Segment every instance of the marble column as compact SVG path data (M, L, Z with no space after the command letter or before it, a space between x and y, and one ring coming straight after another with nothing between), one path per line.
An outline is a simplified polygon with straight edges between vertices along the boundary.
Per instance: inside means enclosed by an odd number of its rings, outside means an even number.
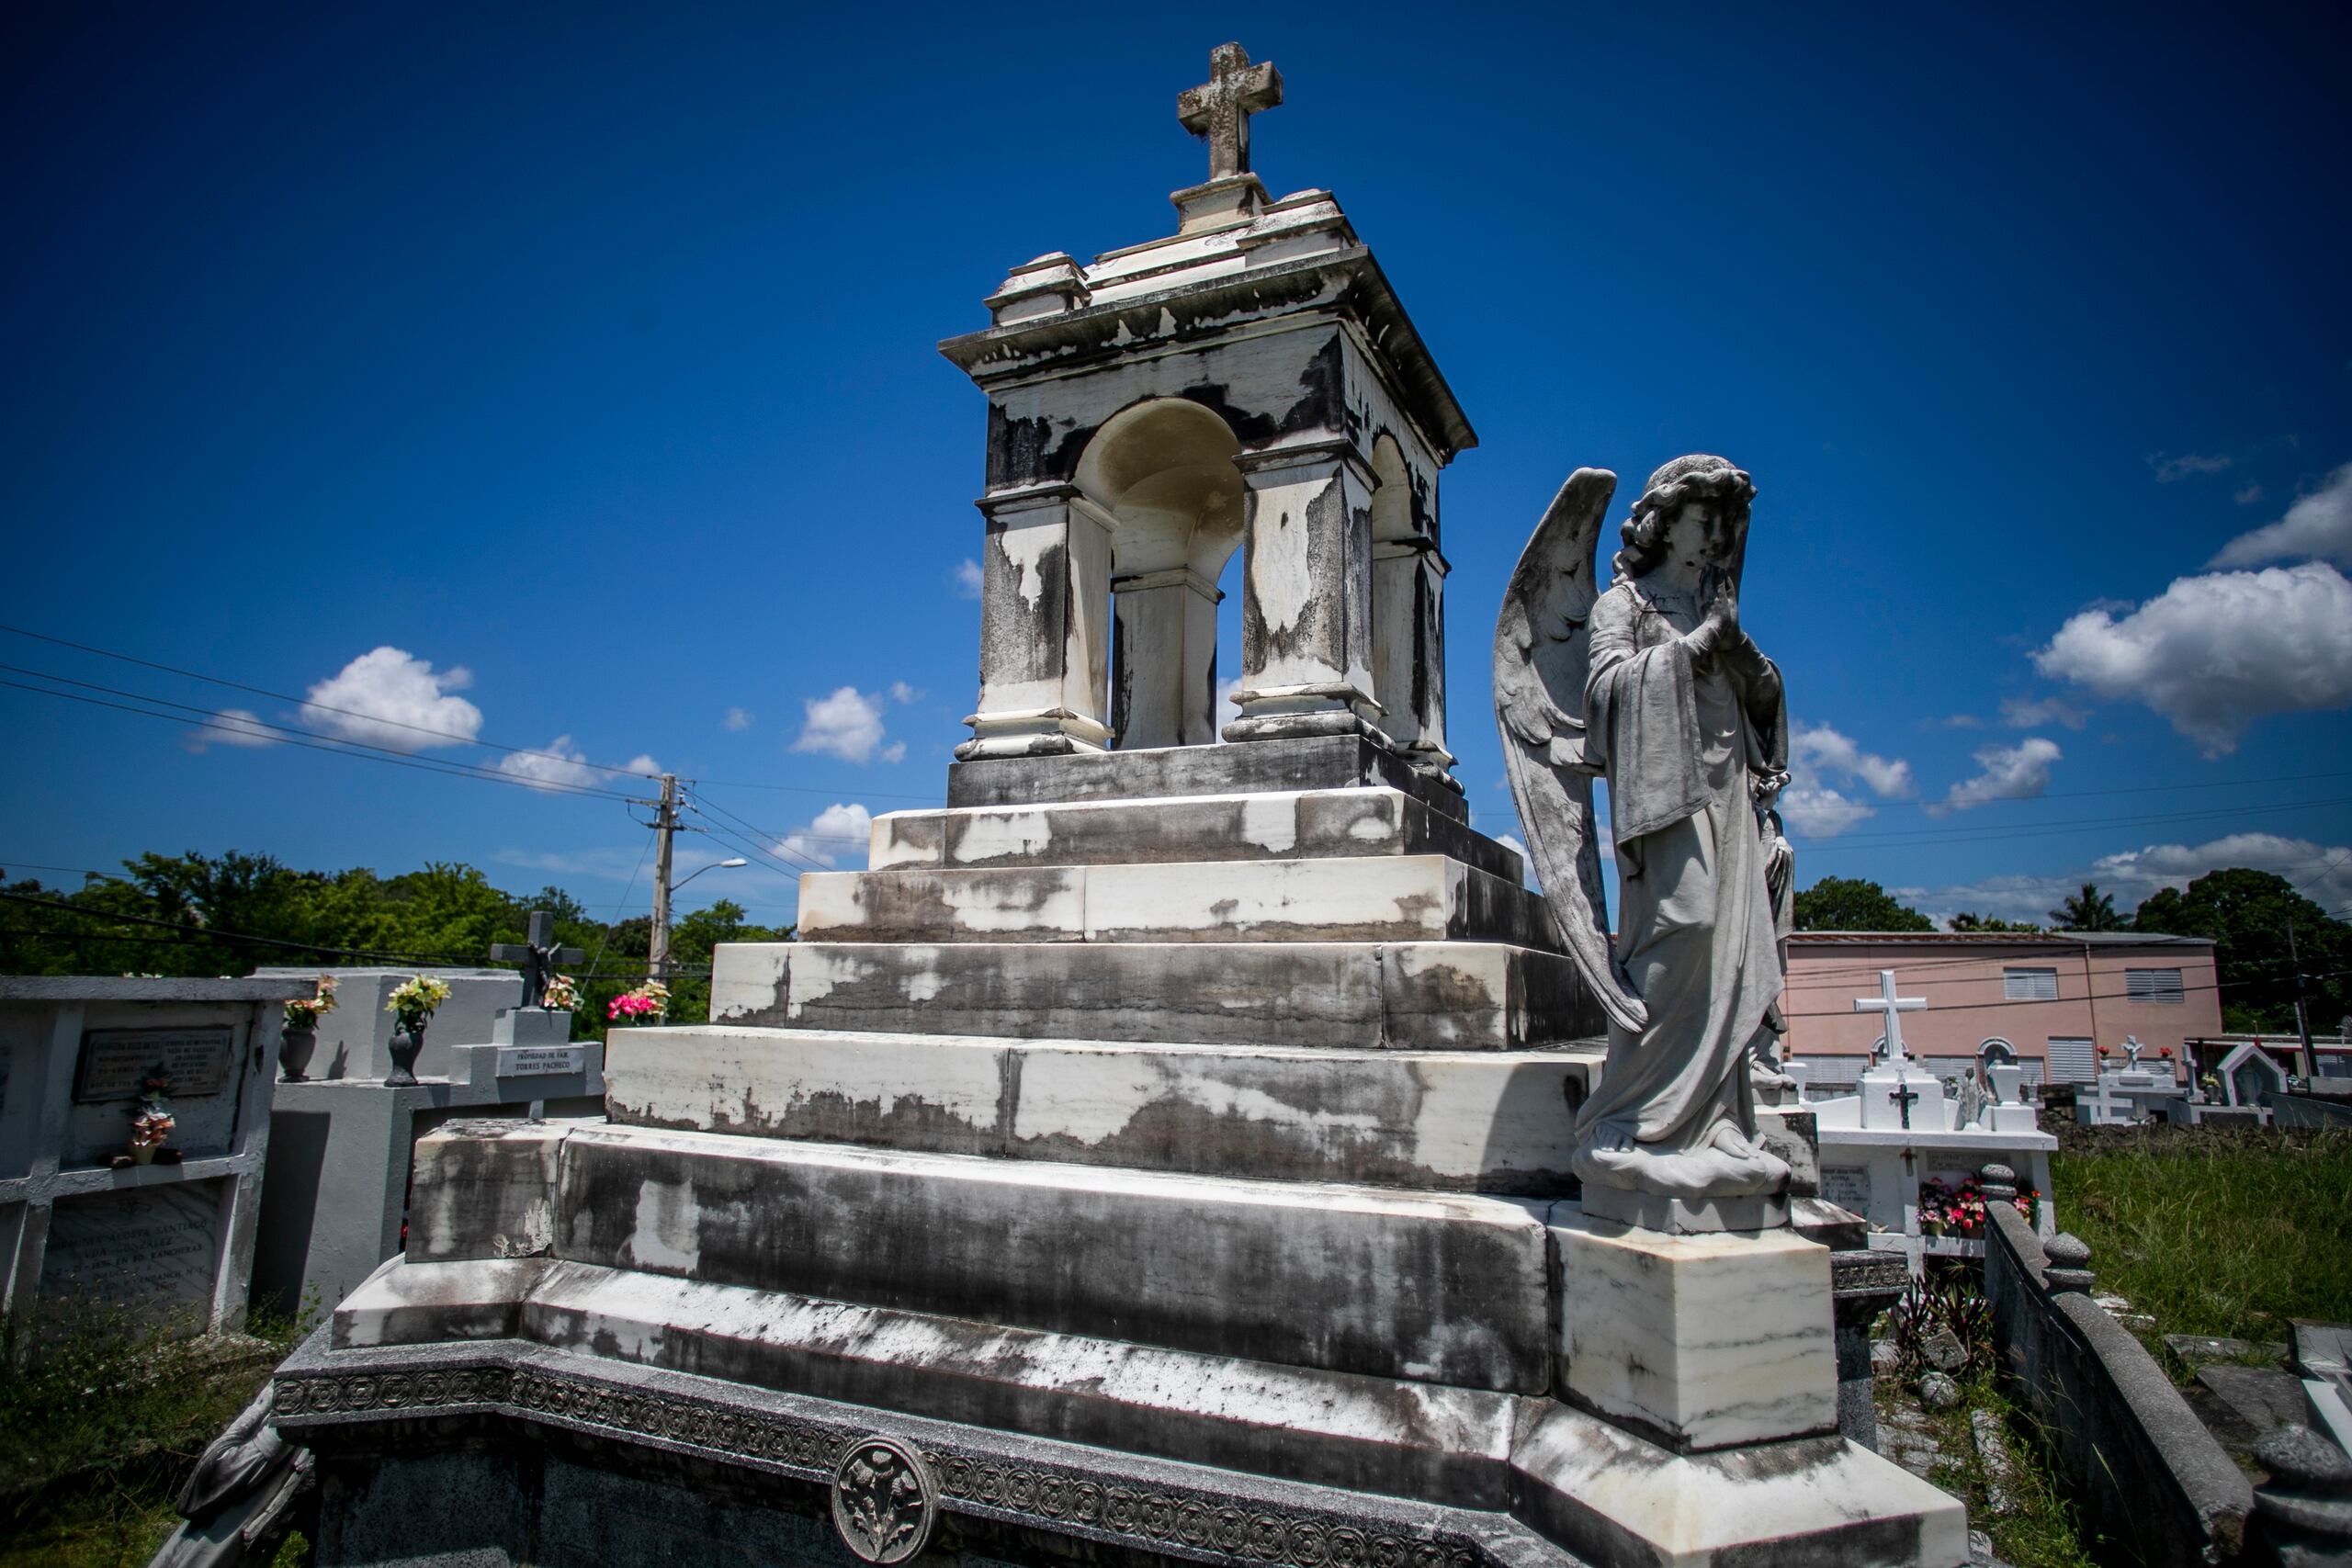
M1112 723L1121 750L1202 744L1214 742L1217 612L1222 592L1189 566L1113 578L1111 582L1114 622Z
M1360 456L1344 445L1335 449L1246 454L1236 459L1247 485L1241 689L1235 694L1242 715L1223 730L1227 741L1343 734L1377 734L1381 706L1373 694L1371 472Z
M1374 693L1383 709L1382 727L1393 744L1420 770L1459 788L1447 773L1454 760L1446 749L1442 598L1447 564L1432 541L1423 536L1375 541L1373 547Z
M1048 484L984 497L978 504L988 522L983 572L979 711L965 718L975 737L956 749L956 758L1060 754L1107 750L1112 733L1105 712L1110 640L1108 581L1111 558L1110 520L1069 484Z

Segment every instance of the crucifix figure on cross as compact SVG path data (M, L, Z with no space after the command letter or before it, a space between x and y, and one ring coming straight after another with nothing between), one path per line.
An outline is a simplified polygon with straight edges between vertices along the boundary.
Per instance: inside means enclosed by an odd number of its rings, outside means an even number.
M539 910L530 913L526 943L495 943L489 953L492 960L522 964L524 983L521 1009L542 1008L548 979L557 964L579 963L585 955L581 948L554 945L554 919L550 911Z
M1249 116L1277 106L1283 100L1281 74L1270 62L1252 65L1245 50L1237 42L1227 42L1211 51L1211 82L1179 94L1179 118L1185 129L1208 140L1211 181L1250 173Z
M1899 1023L1899 1016L1902 1011L1921 1010L1928 1007L1924 998L1897 998L1894 971L1883 970L1880 972L1882 985L1880 996L1853 998L1853 1009L1857 1011L1881 1011L1885 1017L1887 1064L1899 1068L1908 1059ZM1908 1106L1904 1111L1905 1125L1908 1126Z
M1911 1126L1911 1106L1921 1098L1919 1092L1909 1089L1906 1077L1898 1070L1897 1088L1888 1095L1888 1099L1897 1105L1903 1129L1908 1130Z

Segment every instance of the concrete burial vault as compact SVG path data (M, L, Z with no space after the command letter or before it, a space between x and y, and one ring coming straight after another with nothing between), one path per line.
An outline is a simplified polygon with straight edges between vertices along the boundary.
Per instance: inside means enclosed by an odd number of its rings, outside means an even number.
M1473 434L1378 268L1327 192L1271 200L1246 164L1246 112L1280 99L1280 77L1229 46L1182 111L1216 142L1210 181L1177 195L1178 233L1082 265L1058 254L1018 268L989 301L993 325L944 345L989 399L982 695L941 807L876 818L867 870L803 879L799 941L718 950L710 1024L611 1032L605 1124L451 1123L418 1145L405 1244L277 1374L275 1424L318 1459L321 1563L662 1562L1193 1562L1317 1568L1566 1568L1592 1564L1958 1564L1966 1555L1960 1506L1838 1435L1828 1252L1785 1231L1770 1239L1770 1289L1724 1237L1657 1247L1580 1213L1568 1170L1572 1111L1596 1081L1600 1019L1512 851L1470 826L1445 747L1437 473ZM1215 744L1216 581L1240 550L1241 715Z

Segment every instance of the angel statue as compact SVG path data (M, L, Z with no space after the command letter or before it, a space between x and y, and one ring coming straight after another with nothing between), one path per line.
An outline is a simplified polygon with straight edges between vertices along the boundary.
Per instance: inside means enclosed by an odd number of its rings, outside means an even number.
M1505 597L1496 639L1495 695L1514 799L1558 934L1608 1016L1608 1049L1601 1080L1579 1111L1573 1169L1585 1185L1587 1213L1653 1224L1662 1198L1693 1229L1709 1201L1781 1195L1790 1168L1757 1144L1750 1055L1782 1027L1777 1004L1782 983L1774 883L1788 880L1773 807L1786 781L1787 720L1780 672L1740 627L1738 592L1754 488L1748 474L1718 457L1689 455L1657 468L1624 524L1607 592L1596 589L1594 545L1617 482L1609 471L1581 468L1561 488L1520 558ZM1592 807L1594 777L1606 777L1619 879L1621 919L1611 942Z

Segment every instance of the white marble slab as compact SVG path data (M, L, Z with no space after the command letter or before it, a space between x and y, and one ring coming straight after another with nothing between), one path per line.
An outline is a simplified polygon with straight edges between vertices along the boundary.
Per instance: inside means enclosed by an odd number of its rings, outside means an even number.
M1670 1236L1588 1217L1574 1204L1561 1204L1553 1213L1562 1280L1562 1334L1569 1392L1582 1404L1689 1450L1711 1450L1834 1431L1838 1419L1828 1250L1786 1231Z

